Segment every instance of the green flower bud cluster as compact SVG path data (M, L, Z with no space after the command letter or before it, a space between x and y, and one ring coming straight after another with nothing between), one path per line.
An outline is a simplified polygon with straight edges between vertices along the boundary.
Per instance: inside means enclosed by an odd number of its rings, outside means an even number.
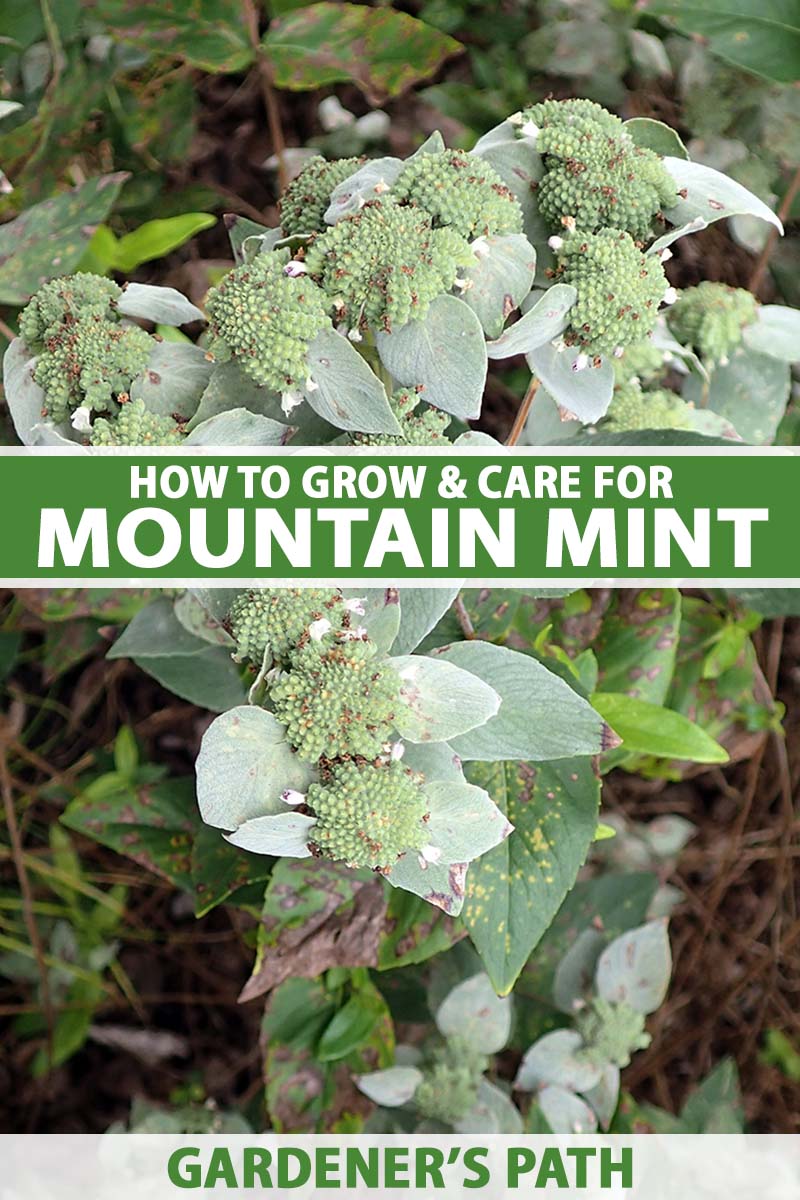
M433 228L431 218L419 209L402 207L386 197L366 204L356 213L341 220L327 232L315 238L308 248L305 264L310 274L321 286L332 302L336 318L355 330L368 328L386 331L425 316L433 299L454 287L459 269L474 265L474 257L467 242L451 228Z
M709 363L725 362L728 356L741 342L743 329L757 318L758 303L750 291L709 281L705 281L680 293L678 299L668 314L668 323L672 332L681 343L691 347Z
M419 393L413 389L404 388L396 391L391 398L390 403L402 429L402 435L382 435L354 434L352 440L355 445L392 446L414 445L418 446L441 445L449 445L450 441L445 432L452 420L449 415L420 401Z
M434 227L448 226L465 239L471 240L479 236L498 236L523 232L523 214L519 202L494 169L479 158L462 151L447 151L421 155L407 161L390 193L399 201L422 209L431 217Z
M614 374L617 385L626 383L635 378L642 383L652 383L665 374L667 369L664 351L647 339L628 347L622 357L613 359Z
M659 306L667 292L667 282L661 263L656 256L644 256L627 233L605 228L597 233L574 233L564 239L558 250L558 269L555 274L560 282L573 285L577 290L577 300L570 312L570 326L564 338L568 345L576 345L589 356L621 353L625 347L640 341L654 330Z
M584 1042L584 1048L578 1053L582 1058L599 1066L612 1063L622 1068L628 1065L635 1050L647 1049L652 1039L645 1029L645 1016L625 1003L615 1004L598 997L576 1017L577 1028Z
M638 241L650 237L654 218L677 201L677 188L658 154L636 145L621 120L593 102L581 98L561 101L547 100L524 111L517 119L524 129L532 125L536 130L536 147L543 157L545 173L537 188L538 209L553 230L560 232L564 227L584 232L597 232L604 228L622 229Z
M392 731L401 685L397 671L379 656L376 645L365 635L332 642L323 638L310 640L293 654L290 667L269 689L276 716L287 728L287 739L302 759L310 762L354 756L372 760L382 753Z
M692 407L674 393L664 388L644 392L637 378L616 387L609 409L603 422L603 429L607 432L628 432L647 429L676 429L691 430L693 426L691 419Z
M150 335L134 324L123 324L115 306L123 290L103 277L81 273L46 283L32 299L20 316L20 336L27 346L38 353L33 377L45 394L44 412L57 423L68 418L72 410L81 406L100 412L113 410L118 397L126 399L133 380L145 369L155 344Z
M309 627L313 622L324 618L337 630L345 627L350 615L339 589L302 588L254 589L240 593L232 603L226 624L236 644L236 660L248 660L261 668L268 647L273 660L286 661L293 650L307 635Z
M467 1039L457 1036L448 1039L443 1046L435 1051L433 1061L427 1070L414 1095L414 1103L421 1116L439 1121L449 1125L455 1125L463 1119L476 1103L479 1083L489 1064L488 1059L476 1051Z
M90 433L91 446L173 446L182 444L185 434L173 419L148 411L143 400L139 399L123 403L118 416L108 419L101 417L95 420Z
M208 296L207 305L211 335L210 350L222 361L233 357L255 383L282 392L305 384L309 374L307 362L308 345L319 332L329 324L326 298L315 284L303 274L293 275L288 249L260 254L253 261L234 268Z
M323 782L311 784L305 801L317 818L312 834L312 845L319 854L352 867L388 871L404 853L422 850L427 843L426 824L428 816L424 794L419 786L421 777L416 776L398 761L359 765L350 760L336 763L323 772Z
M281 227L285 235L292 236L324 231L326 227L324 215L329 205L332 191L362 165L365 159L356 157L330 161L316 154L305 166L298 176L290 183L279 203Z

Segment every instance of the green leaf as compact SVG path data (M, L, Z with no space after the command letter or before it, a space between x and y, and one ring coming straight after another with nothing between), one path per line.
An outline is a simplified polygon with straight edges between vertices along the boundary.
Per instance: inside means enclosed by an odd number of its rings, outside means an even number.
M248 853L233 846L221 836L217 830L207 825L200 825L195 834L191 856L191 873L195 903L195 916L202 917L223 902L232 897L241 889L269 878L272 868L271 861L261 856Z
M487 352L482 328L477 317L465 303L453 296L443 295L433 301L424 319L411 321L390 333L378 332L376 339L379 355L384 366L402 387L423 387L425 402L464 420L477 418L480 414L487 369Z
M413 1066L396 1066L358 1077L356 1081L359 1089L375 1103L387 1107L396 1107L404 1105L410 1101L423 1078L422 1072Z
M623 748L629 751L701 763L723 763L728 761L728 753L698 725L679 713L620 693L601 693L593 694L592 703L622 740Z
M367 1042L371 1033L379 1022L390 1023L388 1008L381 994L371 983L367 983L352 995L345 1005L339 1009L326 1028L317 1045L317 1058L320 1063L335 1062L346 1058Z
M461 737L447 739L464 761L520 759L537 761L595 754L601 749L603 734L603 721L587 702L555 674L529 655L477 639L452 644L433 651L433 656L473 673L490 685L501 697L500 711L480 727Z
M238 0L174 0L165 6L149 5L145 10L137 0L101 0L94 10L96 15L118 33L121 41L130 43L146 51L180 57L193 66L210 73L242 71L253 61L253 54Z
M577 298L576 288L566 284L557 284L547 290L525 314L505 332L487 346L487 353L491 359L501 359L520 354L528 354L548 344L562 332L568 324L567 315Z
M655 589L620 589L614 593L613 605L604 617L599 636L592 644L599 666L599 690L618 692L656 704L663 704L666 700L673 674L680 627L681 597L678 589L659 588Z
M253 413L244 408L233 408L202 421L193 427L184 444L188 446L283 446L290 439L292 431L291 427L261 415Z
M542 1089L537 1098L537 1104L551 1131L558 1134L590 1134L596 1132L597 1122L595 1114L583 1100L570 1091L557 1085L548 1085Z
M458 594L459 589L442 587L430 588L402 586L400 590L400 626L392 646L394 653L398 655L406 655L412 653L448 610Z
M536 252L522 233L503 236L481 238L472 245L477 264L462 272L470 285L463 293L462 300L475 312L487 337L498 338L510 314L518 308L530 291L535 274Z
M3 388L5 401L17 436L22 444L28 446L36 444L37 428L41 424L45 396L44 391L35 381L33 375L36 360L20 338L15 338L7 347L3 360Z
M624 127L631 137L636 145L651 150L662 157L669 156L688 159L689 155L679 136L674 129L662 122L649 118L631 118L624 123Z
M184 296L174 288L156 285L150 285L132 282L126 285L117 307L123 315L148 320L158 324L177 326L204 319L203 313Z
M331 328L319 333L310 344L307 359L310 376L316 386L305 390L306 401L317 414L336 428L367 433L397 435L402 431L392 410L383 384L348 339Z
M667 24L675 26L683 33L702 38L710 51L728 62L778 83L795 83L800 77L800 15L792 0L703 0L702 5L693 0L644 0L640 7L644 12L665 18Z
M532 140L518 135L518 129L506 120L479 139L472 151L492 165L520 203L523 211L525 236L532 245L539 246L547 241L550 230L539 214L535 196L536 186L543 176L544 166Z
M22 305L46 280L72 272L79 262L98 224L102 222L111 210L128 175L124 171L92 179L70 191L62 193L29 208L14 220L0 227L0 304Z
M124 274L129 274L142 264L164 256L183 245L199 232L215 225L217 218L211 213L186 213L180 215L146 222L133 231L119 238L116 245L114 268Z
M288 810L281 798L282 792L288 789L304 792L314 777L313 769L302 762L292 750L285 738L285 729L272 714L258 707L244 705L226 712L215 720L204 735L196 765L198 805L204 821L219 828L234 830L246 821L270 814L287 814Z
M515 828L508 839L473 863L467 877L467 892L462 919L497 991L507 994L572 887L592 842L599 804L600 784L588 760L566 760L553 763L475 763L469 767L469 778L483 787Z
M167 781L134 786L121 774L113 772L100 777L69 803L61 818L62 823L70 829L83 834L125 856L184 890L192 890L191 853L193 837L199 823L192 778L171 778Z
M362 88L371 102L378 103L388 96L396 96L419 80L434 73L445 59L463 49L457 41L407 14L388 8L375 9L355 4L322 2L306 6L273 22L263 41L269 56L277 87L308 91L334 82L351 81Z
M515 1087L525 1091L535 1091L544 1086L555 1085L573 1092L593 1087L601 1078L601 1068L581 1055L583 1040L578 1032L568 1029L560 1029L547 1034L530 1047L522 1059L515 1082Z
M392 889L389 895L386 916L386 929L381 939L377 966L381 971L423 962L446 951L463 936L463 932L452 919L420 897L401 889Z
M559 407L585 424L599 420L607 411L613 393L614 381L614 372L611 363L604 359L599 367L590 366L578 373L572 369L573 355L567 351L561 352L548 342L528 355L528 363L532 372L541 382Z
M130 395L133 400L141 399L149 411L159 415L171 417L177 415L184 421L189 420L195 413L209 379L213 365L200 347L188 342L163 342L155 342L146 370L131 384Z

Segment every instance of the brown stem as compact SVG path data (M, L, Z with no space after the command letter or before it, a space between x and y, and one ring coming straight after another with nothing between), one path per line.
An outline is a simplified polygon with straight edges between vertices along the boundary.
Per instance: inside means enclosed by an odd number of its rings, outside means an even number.
M748 286L752 293L757 294L763 281L778 234L778 229L771 225L767 239L752 273ZM786 222L793 203L800 189L800 167L798 167L784 196L777 214L782 223Z
M54 1017L48 970L45 954L33 910L34 900L24 860L22 841L16 816L11 780L6 757L6 747L3 743L0 747L0 785L13 858L23 904L23 917L40 974L42 1009L47 1030L46 1051L48 1070L52 1068L53 1057Z
M536 377L532 377L531 381L523 398L506 442L506 446L511 447L517 444L524 428L535 396L540 386L540 382Z
M460 626L464 635L467 640L474 640L476 637L476 633L460 592L453 603L453 608L457 617Z
M280 191L284 192L289 182L285 158L286 148L279 107L273 84L272 67L261 40L259 30L259 14L255 0L243 0L243 11L251 47L253 51L273 148L278 164L278 175Z

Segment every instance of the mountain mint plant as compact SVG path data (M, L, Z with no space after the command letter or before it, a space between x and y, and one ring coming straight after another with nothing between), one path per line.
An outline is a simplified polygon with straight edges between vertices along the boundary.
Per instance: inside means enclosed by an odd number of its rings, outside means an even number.
M471 151L447 149L435 133L409 158L308 160L279 203L281 226L270 230L234 217L229 227L236 265L208 292L203 312L172 290L82 274L45 283L21 315L19 336L6 353L3 382L17 432L25 444L143 445L252 444L461 445L468 421L479 418L489 362L524 356L538 393L521 442L565 441L584 424L597 434L670 428L753 441L770 441L788 398L788 365L798 354L800 326L795 310L759 303L741 290L706 281L679 297L665 273L673 242L723 217L741 216L781 226L773 212L740 183L691 159L674 131L651 119L622 120L590 100L534 102L480 138ZM688 406L655 401L635 408L613 397L626 356L639 361L653 350L663 358L664 387ZM171 325L198 328L197 341L163 341L149 329ZM755 379L767 398L763 406L747 397ZM119 420L129 398L138 405Z

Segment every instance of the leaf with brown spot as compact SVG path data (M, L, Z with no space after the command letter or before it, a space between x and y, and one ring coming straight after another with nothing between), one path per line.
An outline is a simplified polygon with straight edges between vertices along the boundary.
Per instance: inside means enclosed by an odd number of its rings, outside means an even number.
M252 976L241 992L240 1001L247 1001L265 993L291 977L313 978L334 966L376 966L386 911L386 902L382 881L377 875L354 871L342 865L319 860L305 861L282 859L275 866L267 888L258 938L258 953Z

